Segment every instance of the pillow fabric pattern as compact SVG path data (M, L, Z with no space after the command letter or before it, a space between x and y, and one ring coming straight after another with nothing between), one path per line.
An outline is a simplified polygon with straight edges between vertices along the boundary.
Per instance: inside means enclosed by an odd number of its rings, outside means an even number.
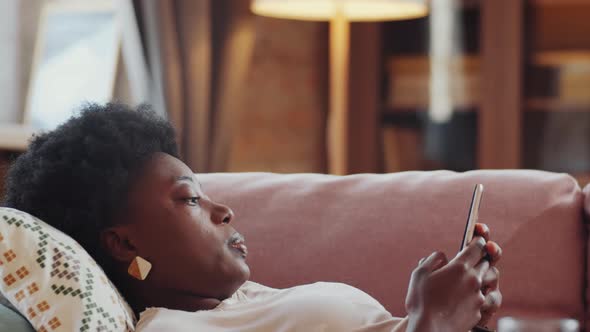
M11 208L0 208L0 291L22 315L26 317L34 328L39 332L60 331L133 331L136 320L132 310L92 257L74 240L62 232L29 214Z

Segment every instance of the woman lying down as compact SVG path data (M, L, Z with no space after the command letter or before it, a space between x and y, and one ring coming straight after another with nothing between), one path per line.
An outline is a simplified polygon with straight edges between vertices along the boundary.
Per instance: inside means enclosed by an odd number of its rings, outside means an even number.
M489 230L485 225L477 224L477 236L466 249L450 261L442 253L436 252L421 260L411 276L406 302L407 314L405 318L394 318L381 304L364 292L348 285L333 283L319 283L284 289L274 289L248 281L250 271L246 262L247 250L243 237L232 227L233 213L229 207L213 201L202 190L192 170L180 160L173 129L168 122L158 117L146 105L134 111L122 104L87 105L80 114L55 130L35 137L28 151L16 160L8 174L6 200L8 206L31 213L66 233L76 240L95 258L140 317L137 328L140 332L165 331L240 331L244 332L299 331L475 331L486 324L502 303L498 285L498 271L494 266L501 256L501 248L489 239ZM149 263L153 266L149 272L135 268Z

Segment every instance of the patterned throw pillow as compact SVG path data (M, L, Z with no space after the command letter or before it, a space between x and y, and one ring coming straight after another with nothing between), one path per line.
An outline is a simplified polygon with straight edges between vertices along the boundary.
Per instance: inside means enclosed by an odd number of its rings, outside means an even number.
M105 275L103 271L84 249L69 236L27 213L7 208L0 208L0 292L26 317L38 332L61 331L133 331L135 322L134 314L125 301Z

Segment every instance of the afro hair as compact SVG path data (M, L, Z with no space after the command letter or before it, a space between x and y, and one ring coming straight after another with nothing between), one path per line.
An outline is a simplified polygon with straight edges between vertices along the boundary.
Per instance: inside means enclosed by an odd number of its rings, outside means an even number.
M101 250L99 238L100 231L113 225L117 216L126 206L128 193L143 164L154 154L160 152L178 157L178 149L173 128L169 122L157 116L149 106L143 105L133 109L123 104L109 103L104 105L90 104L83 107L78 114L54 130L34 137L27 151L15 160L7 173L4 205L13 208L30 213L74 238L107 270L111 262L108 256Z

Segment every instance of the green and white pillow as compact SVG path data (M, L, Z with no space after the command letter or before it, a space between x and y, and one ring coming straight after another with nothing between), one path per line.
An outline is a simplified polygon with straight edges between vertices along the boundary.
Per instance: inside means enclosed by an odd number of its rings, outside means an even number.
M58 331L134 331L135 317L131 309L99 266L79 244L61 231L26 213L11 208L0 208L0 291L18 311L26 317L34 328L39 332Z

